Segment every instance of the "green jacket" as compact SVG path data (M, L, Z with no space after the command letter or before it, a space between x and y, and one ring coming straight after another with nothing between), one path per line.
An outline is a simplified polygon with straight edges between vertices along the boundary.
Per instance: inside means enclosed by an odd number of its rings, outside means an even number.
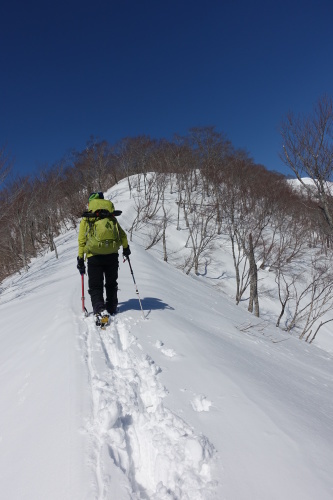
M87 218L83 217L80 223L78 237L78 257L83 258L85 254L87 258L91 257L94 254L86 253L85 248L87 240L87 236L90 229L89 222ZM94 212L99 209L103 209L107 210L112 213L114 212L114 207L113 203L109 200L101 199L94 199L89 202L88 211ZM117 221L116 221L122 246L126 249L128 246L128 242L126 234Z

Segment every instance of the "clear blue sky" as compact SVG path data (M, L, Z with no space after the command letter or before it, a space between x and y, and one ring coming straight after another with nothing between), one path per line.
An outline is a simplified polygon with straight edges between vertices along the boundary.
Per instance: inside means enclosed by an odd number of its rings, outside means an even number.
M0 13L0 145L6 144L15 161L15 170L20 173L33 172L39 167L56 162L72 149L82 150L91 135L113 143L122 137L146 134L156 137L172 138L175 132L183 134L192 126L216 125L218 131L225 133L235 146L245 148L255 160L268 168L287 172L278 157L281 144L278 124L289 110L308 113L322 94L333 96L333 0L188 0L69 0L65 1L3 0Z

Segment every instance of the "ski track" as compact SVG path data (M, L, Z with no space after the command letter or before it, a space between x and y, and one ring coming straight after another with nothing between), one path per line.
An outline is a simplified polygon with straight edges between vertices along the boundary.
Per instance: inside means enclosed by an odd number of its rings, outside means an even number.
M144 354L136 339L130 332L130 319L122 318L118 315L104 331L96 327L92 317L86 318L85 349L85 356L91 384L92 396L92 417L85 429L91 440L91 462L95 475L96 500L110 500L112 496L107 486L117 481L119 488L119 500L125 499L138 500L200 500L214 498L217 483L211 479L210 469L215 457L215 449L205 436L196 434L187 423L164 406L163 401L168 392L158 380L160 369L149 356Z

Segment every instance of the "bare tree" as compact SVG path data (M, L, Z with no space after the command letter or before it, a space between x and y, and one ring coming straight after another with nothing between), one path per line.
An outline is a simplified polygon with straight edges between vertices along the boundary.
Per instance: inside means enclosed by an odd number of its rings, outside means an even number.
M0 147L0 186L1 186L8 175L10 173L12 165L8 154L7 154L5 146L1 146L3 147Z
M158 173L152 176L156 185L156 190L158 194L156 207L157 209L153 211L152 216L146 219L146 221L152 229L149 233L149 242L146 248L146 250L150 249L162 240L163 255L163 259L166 263L168 260L168 255L166 242L167 238L166 234L167 228L171 220L170 209L167 205L165 197L168 184L168 175L163 173Z
M279 267L276 272L275 281L278 287L278 295L281 306L281 310L276 323L276 327L279 327L282 318L285 313L287 305L289 301L293 296L293 291L295 286L296 276L291 275L287 275L282 267Z
M316 323L327 313L333 309L333 288L332 263L331 259L321 258L314 256L311 261L310 265L311 273L307 276L304 272L298 272L294 277L290 284L292 288L292 298L293 312L290 319L287 324L286 330L289 331L296 327L300 330L299 338L302 339L306 336L306 340L310 341L312 334L312 330ZM320 324L315 333L316 336L321 326L330 320Z
M307 116L296 116L292 113L289 113L284 120L281 127L281 132L283 140L283 151L281 157L294 173L306 192L308 193L310 198L316 200L325 220L329 226L332 235L333 229L333 211L332 188L330 183L333 179L333 104L331 98L325 96L319 99L312 113ZM309 177L312 181L312 184L305 182L303 176Z
M196 127L189 130L188 142L192 149L198 171L202 178L202 197L209 196L212 191L214 190L216 183L217 172L219 172L226 158L227 158L234 154L234 148L224 134L217 132L214 126L209 126L207 127Z
M279 192L280 179L267 171L261 166L253 164L252 160L243 155L229 159L229 166L225 170L223 198L223 229L230 239L236 276L236 303L239 303L246 289L250 285L249 311L259 315L258 285L258 263L262 264L267 257L268 249L272 248L272 243L268 245L268 239L273 237L274 233L269 229L272 219Z
M114 179L114 159L109 144L105 141L98 141L93 137L91 137L83 151L74 153L74 165L76 172L77 183L83 188L89 193L93 191L103 191L111 185L111 180Z
M275 279L278 289L278 295L281 306L281 310L276 325L278 327L286 309L288 302L293 297L292 292L297 278L292 268L298 267L298 262L305 254L308 249L308 245L307 234L303 227L295 221L287 218L277 227L276 235L276 239L271 258L271 269L275 270Z
M152 174L146 178L145 184L146 186L144 191L138 191L134 198L134 202L136 210L136 215L132 223L132 225L129 231L131 240L132 242L133 231L138 230L140 226L149 224L154 220L156 215L160 209L160 200L161 194L159 184L156 180L156 174Z
M21 177L12 182L6 191L6 203L9 208L5 218L8 226L12 228L13 233L12 235L16 240L15 250L25 270L28 270L29 254L30 256L35 255L35 248L31 246L31 242L29 239L29 231L33 218L32 206L35 202L34 191L34 186L29 177Z
M156 179L158 186L158 190L160 194L162 213L161 229L163 252L163 259L166 263L168 260L167 246L166 243L167 239L166 235L167 227L171 219L170 211L167 207L165 198L168 182L168 178L165 173L158 174Z
M47 244L50 250L55 252L56 259L58 257L58 253L55 238L60 232L62 223L64 219L65 214L61 214L61 207L63 198L61 174L61 166L57 167L56 166L51 169L45 169L41 171L35 181L36 203L37 212L35 217L39 223L39 233L40 240L43 246Z
M187 229L188 228L189 234L188 243L190 241L191 255L186 264L187 269L185 274L189 274L194 267L195 274L198 274L199 270L199 266L202 258L208 251L212 249L213 243L218 236L216 229L216 208L212 203L204 204L204 197L194 197L189 185L187 185L187 195L183 203L183 211ZM198 203L194 202L197 198Z

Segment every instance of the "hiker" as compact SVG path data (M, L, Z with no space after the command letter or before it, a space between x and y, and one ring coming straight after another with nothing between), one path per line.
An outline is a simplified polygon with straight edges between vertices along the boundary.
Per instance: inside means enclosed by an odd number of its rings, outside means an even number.
M96 324L100 324L100 319L105 316L116 314L118 302L117 291L118 270L119 264L118 251L121 245L123 248L123 256L128 257L131 253L126 234L119 224L115 216L121 214L121 211L115 211L113 203L109 200L105 200L102 192L97 193L93 193L89 196L88 211L84 213L80 224L78 238L78 248L77 267L81 275L84 274L86 269L84 259L84 255L86 255L88 266L88 284L93 310L96 320ZM105 278L106 299L104 303L103 288Z

